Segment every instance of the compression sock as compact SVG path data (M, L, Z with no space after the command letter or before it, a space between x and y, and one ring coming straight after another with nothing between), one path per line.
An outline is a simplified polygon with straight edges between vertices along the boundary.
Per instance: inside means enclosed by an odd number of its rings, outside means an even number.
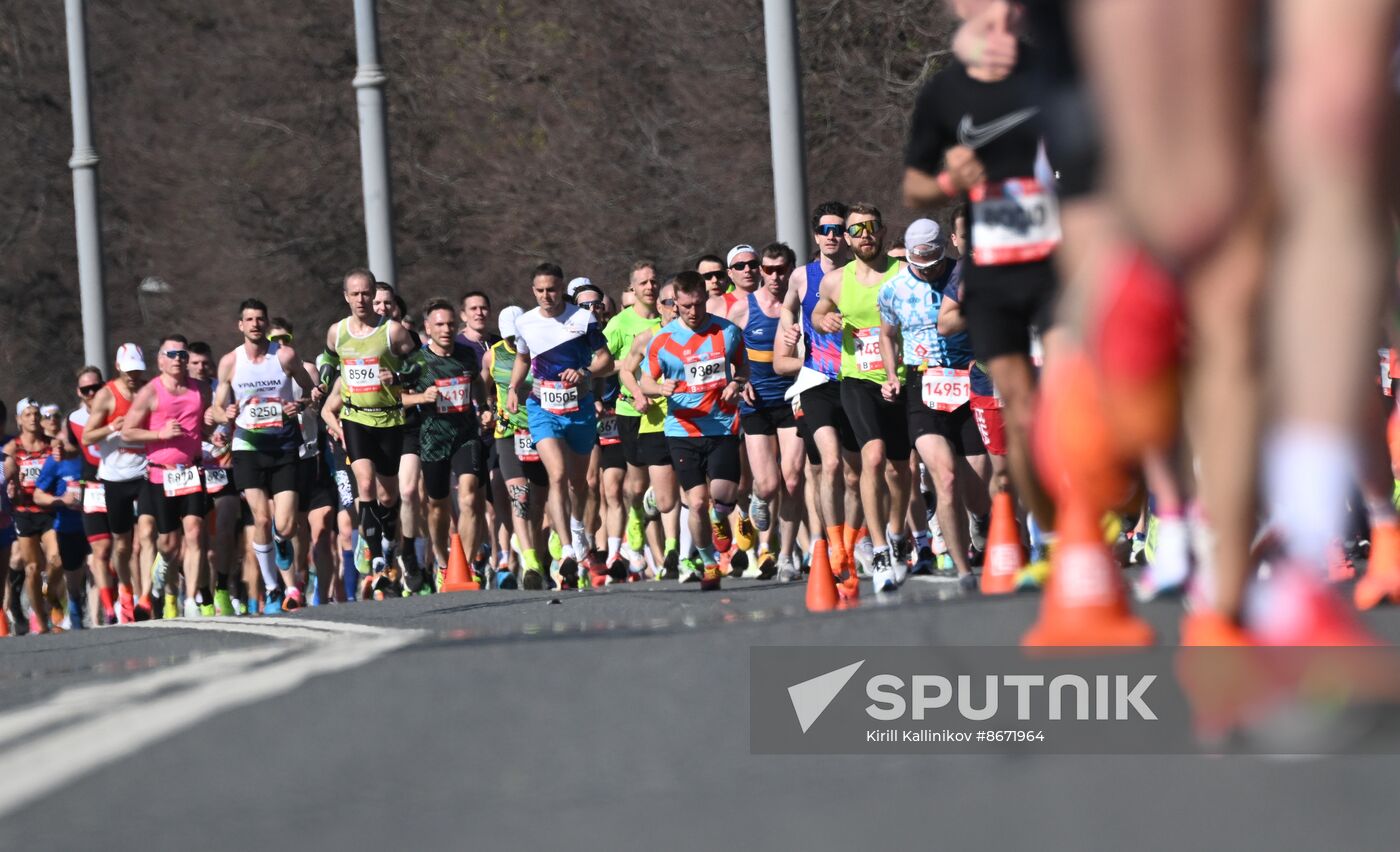
M341 576L346 602L356 601L358 572L355 565L353 546L350 550L341 550Z
M576 558L581 561L586 558L589 550L587 532L581 519L570 517L571 545Z
M383 558L382 540L383 529L377 503L369 502L358 502L359 526L359 533L372 558Z
M257 563L266 588L269 593L279 588L280 578L275 565L274 548L272 543L260 543L254 542L252 546Z
M1322 571L1327 563L1330 547L1342 537L1346 514L1346 498L1356 471L1355 450L1345 435L1302 425L1293 425L1277 430L1265 444L1264 471L1269 516L1281 529L1290 554Z
M609 565L617 558L620 551L622 541L621 537L607 537L607 552L606 561Z

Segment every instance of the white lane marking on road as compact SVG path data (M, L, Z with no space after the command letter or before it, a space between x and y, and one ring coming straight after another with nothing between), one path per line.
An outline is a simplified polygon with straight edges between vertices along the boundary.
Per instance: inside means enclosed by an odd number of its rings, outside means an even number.
M68 688L38 704L0 714L0 818L94 770L122 758L216 714L285 694L314 676L352 669L428 636L427 631L383 628L322 621L204 619L148 624L169 629L214 630L261 635L273 640L272 645L225 651L115 682Z

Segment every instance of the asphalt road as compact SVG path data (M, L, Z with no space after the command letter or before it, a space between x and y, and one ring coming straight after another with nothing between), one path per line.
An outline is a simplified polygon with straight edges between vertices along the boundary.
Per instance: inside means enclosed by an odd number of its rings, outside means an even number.
M771 756L750 754L749 648L768 645L1012 645L1033 617L1037 598L950 599L950 586L919 581L882 605L867 594L857 610L817 615L805 612L802 587L732 580L721 594L701 594L696 587L653 583L581 593L478 592L317 609L279 618L130 626L0 642L0 850L34 847L128 849L646 849L651 850L964 848L1295 849L1391 847L1400 824L1393 805L1399 758L1387 756L1291 760L1147 756ZM1144 609L1166 643L1175 641L1179 607L1163 602ZM1400 619L1393 610L1368 617L1383 635L1400 641Z

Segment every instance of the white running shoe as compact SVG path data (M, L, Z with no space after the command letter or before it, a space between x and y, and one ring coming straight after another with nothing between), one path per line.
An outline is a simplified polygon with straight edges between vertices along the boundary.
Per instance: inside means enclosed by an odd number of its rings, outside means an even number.
M875 554L872 560L871 573L874 588L876 592L891 592L897 590L899 585L896 580L890 552L886 550Z

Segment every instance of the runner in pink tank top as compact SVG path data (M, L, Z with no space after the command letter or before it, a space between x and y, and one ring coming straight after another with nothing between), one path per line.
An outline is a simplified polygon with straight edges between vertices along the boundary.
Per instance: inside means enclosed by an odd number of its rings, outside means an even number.
M147 445L148 468L150 481L163 484L163 469L194 465L202 456L203 415L208 403L201 392L198 381L188 380L182 385L177 385L177 393L168 389L163 378L151 383L155 398L148 423L159 435L168 421L174 420L180 428L180 434L172 438L149 441Z

